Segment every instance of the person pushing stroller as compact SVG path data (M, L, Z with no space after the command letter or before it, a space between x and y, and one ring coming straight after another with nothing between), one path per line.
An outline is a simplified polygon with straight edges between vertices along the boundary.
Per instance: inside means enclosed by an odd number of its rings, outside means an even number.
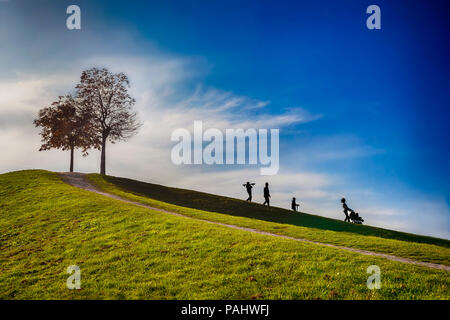
M344 210L343 211L345 215L344 223L345 222L350 222L350 219L349 212L353 212L353 210L348 207L346 203L346 199L342 197L341 202Z
M346 216L344 221L346 222L350 222L353 221L354 223L361 224L365 221L360 217L358 213L348 207L346 203L346 199L342 197L341 201L344 211L345 216Z

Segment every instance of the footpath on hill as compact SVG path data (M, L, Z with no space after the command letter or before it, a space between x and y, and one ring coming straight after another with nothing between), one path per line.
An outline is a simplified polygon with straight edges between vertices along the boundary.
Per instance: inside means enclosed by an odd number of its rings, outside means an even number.
M195 218L176 213L129 200L103 191L97 188L87 179L83 173L60 173L60 175L65 182L73 186L86 190L124 202L156 211L181 217L227 227L240 230L275 237L304 242L345 250L371 256L374 256L388 259L394 261L422 266L435 269L450 271L450 266L426 262L418 261L410 259L391 255L354 248L313 241L306 239L292 237L263 231L255 229L217 222Z

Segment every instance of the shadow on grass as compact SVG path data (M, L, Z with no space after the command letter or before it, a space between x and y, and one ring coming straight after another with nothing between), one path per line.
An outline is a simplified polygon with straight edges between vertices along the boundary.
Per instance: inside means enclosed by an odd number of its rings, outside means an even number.
M374 236L383 238L400 240L412 242L432 244L445 247L450 247L450 241L448 240L412 234L374 227L363 225L358 225L320 216L292 211L280 208L272 207L267 207L260 204L247 202L242 200L189 190L174 188L123 178L108 176L104 176L107 181L128 192L160 201L180 206L207 211L267 221L332 231L347 232L369 236ZM336 210L340 210L339 206Z

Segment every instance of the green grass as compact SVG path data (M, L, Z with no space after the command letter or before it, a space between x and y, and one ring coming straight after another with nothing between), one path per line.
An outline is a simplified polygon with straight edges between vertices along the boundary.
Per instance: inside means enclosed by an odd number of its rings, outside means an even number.
M171 215L128 204L67 185L54 173L38 170L0 174L0 298L5 299L249 299L253 298L274 299L449 299L449 272L410 265L331 248L251 233ZM66 289L67 266L77 264L81 269L81 290ZM374 264L381 268L381 290L368 290L366 268Z
M240 200L187 190L172 188L121 178L92 174L87 177L101 189L128 199L189 216L208 220L247 227L278 234L372 251L394 255L421 261L450 265L450 241L447 240L405 233L362 225L358 225L337 220L304 213L295 213L284 209L264 206ZM206 208L199 211L198 208Z

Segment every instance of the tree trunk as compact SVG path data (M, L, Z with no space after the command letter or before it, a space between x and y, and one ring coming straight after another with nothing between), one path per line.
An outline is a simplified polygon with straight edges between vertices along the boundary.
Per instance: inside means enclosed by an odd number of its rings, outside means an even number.
M74 147L72 146L70 150L70 172L73 172L74 154Z
M105 175L106 173L106 163L105 165L106 159L106 138L102 138L101 158L101 163L100 174Z

